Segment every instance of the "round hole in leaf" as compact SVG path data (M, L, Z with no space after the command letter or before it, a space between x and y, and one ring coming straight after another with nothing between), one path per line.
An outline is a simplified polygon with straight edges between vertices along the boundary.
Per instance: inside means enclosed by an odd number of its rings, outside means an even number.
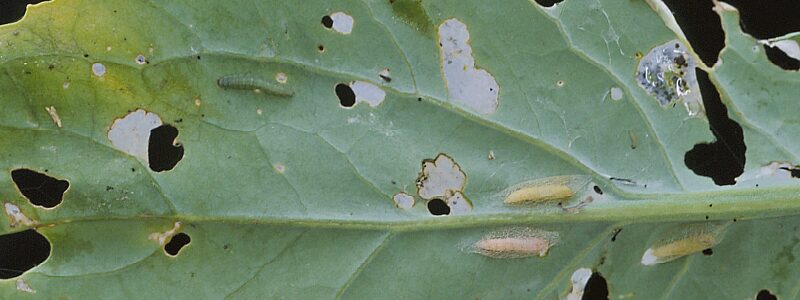
M5 279L17 277L46 260L50 256L51 247L50 243L43 235L32 229L4 235L0 235L0 279Z
M179 233L174 236L171 239L164 247L166 253L171 256L176 256L184 246L188 245L191 241L190 236L184 233Z
M355 100L356 96L352 89L346 84L341 83L336 85L335 92L340 101L340 105L344 107L351 107L355 104Z
M436 198L429 201L428 202L427 206L430 213L437 216L440 215L449 215L450 211L450 207L441 199Z
M333 20L330 16L326 15L321 19L321 24L325 27L329 29L332 28L333 24Z

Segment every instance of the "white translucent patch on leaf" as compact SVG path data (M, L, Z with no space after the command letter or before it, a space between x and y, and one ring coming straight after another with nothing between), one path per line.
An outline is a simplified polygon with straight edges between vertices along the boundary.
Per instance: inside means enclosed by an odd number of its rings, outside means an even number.
M800 61L800 45L796 41L792 40L783 40L772 43L773 46L778 48L790 57Z
M140 54L135 58L135 62L140 65L142 65L146 63L147 62L145 56Z
M36 222L32 220L22 213L21 209L17 205L7 202L4 205L5 212L9 219L9 227L15 227L19 225L26 226L31 226L36 224Z
M521 182L510 187L501 192L500 196L505 204L513 205L532 204L550 201L564 201L572 198L586 187L591 180L591 177L587 175L563 175L561 176L556 176L540 178Z
M495 155L493 150L490 150L488 154L488 160L493 160L495 159Z
M672 261L713 247L719 243L722 234L729 223L702 223L698 224L679 225L661 234L656 242L653 243L644 253L641 260L641 263L648 266Z
M418 190L418 195L422 198L428 200L435 198L445 198L451 196L457 191L462 191L465 184L466 176L457 163L451 158L444 154L439 154L434 160L424 160L422 166L422 170L418 178L416 183Z
M386 82L390 82L391 80L390 70L387 68L385 68L380 71L379 71L378 75L380 78Z
M413 207L415 203L415 201L414 197L405 193L401 192L396 194L392 197L392 198L395 204L398 208L407 209L409 209Z
M669 107L674 103L682 101L690 117L703 117L705 112L695 72L696 64L693 57L689 54L686 47L679 40L673 40L664 44L655 47L640 60L637 70L636 79L637 83L659 102L662 107Z
M106 67L101 63L96 63L92 64L92 71L95 76L102 77L106 72Z
M31 288L23 278L18 278L16 281L16 288L20 291L26 292L29 293L36 293L36 291Z
M535 228L525 227L512 227L493 232L485 236L480 240L471 245L467 250L473 253L477 253L488 257L501 259L518 258L537 256L541 257L546 255L550 249L559 241L559 234L556 232L547 231Z
M277 164L274 166L276 171L281 174L285 172L286 168L285 165L281 164Z
M566 300L578 300L582 299L585 287L592 274L592 270L588 268L580 268L572 273L571 280L572 288L571 292L567 295Z
M53 106L48 106L50 107L45 107L45 109L48 113L55 124L60 128L62 127L62 122L60 117L57 112L56 108Z
M65 82L62 84L62 88L64 89L68 89L70 86L70 82Z
M763 178L784 179L788 179L792 178L792 171L800 171L795 165L784 161L782 162L771 162L758 168L748 170L734 180L737 182L741 182Z
M173 228L162 233L160 232L151 233L148 237L149 241L150 240L156 241L160 246L163 246L170 241L172 237L176 235L179 231L183 223L176 221L173 226Z
M337 32L343 34L350 34L354 26L354 19L349 15L345 13L341 12L336 12L329 15L333 22L332 29Z
M796 60L800 60L800 46L795 39L800 39L800 33L791 33L784 36L779 37L766 40L760 40L759 43L766 45L770 47L777 48L783 52L788 56Z
M449 19L440 25L438 31L442 62L442 67L448 91L449 99L457 103L464 105L481 114L487 114L495 112L498 106L499 87L494 77L486 70L476 68L471 47L468 43L470 36L465 24L456 19Z
M460 215L465 214L471 212L473 207L471 203L460 191L456 191L450 196L446 198L445 202L450 208L450 215Z
M151 130L162 125L160 117L154 113L140 109L126 115L124 118L114 120L108 133L108 137L114 147L119 150L148 162L148 153L149 139Z
M382 89L375 85L367 82L361 81L355 81L350 84L350 87L354 93L356 97L356 104L361 103L367 103L371 107L375 107L382 103L384 99L386 94Z
M281 72L280 72L275 75L275 80L279 83L284 84L288 81L288 77L285 73Z
M621 100L623 96L623 92L621 88L617 87L614 87L610 89L610 93L611 99L616 101Z

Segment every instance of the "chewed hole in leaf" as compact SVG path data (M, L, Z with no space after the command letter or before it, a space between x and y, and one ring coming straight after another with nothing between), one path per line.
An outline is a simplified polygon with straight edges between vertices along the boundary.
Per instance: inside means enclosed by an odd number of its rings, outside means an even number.
M600 272L594 272L589 279L584 289L583 300L592 300L609 299L609 294L607 282Z
M26 11L26 6L46 1L44 0L18 0L16 1L4 1L2 7L0 10L0 25L15 22L21 19L25 15Z
M66 191L69 187L69 182L65 180L57 179L44 174L27 169L16 169L11 172L12 179L20 192L24 196L34 205L49 208L53 208L62 202L63 196Z
M355 21L354 21L353 17L343 12L335 12L326 16L322 18L322 23L324 27L329 28L338 33L343 34L350 34L353 29ZM326 25L330 23L330 26Z
M449 198L457 191L463 191L466 181L466 175L459 165L448 154L440 153L433 159L427 159L423 160L421 170L416 181L419 196L424 199L443 198Z
M179 134L178 129L170 125L165 124L151 130L149 139L148 154L149 165L152 170L156 172L160 172L173 169L179 161L183 158L184 150L183 146L175 140Z
M348 84L340 83L335 86L335 93L339 100L339 102L342 107L349 108L355 105L356 99L355 94Z
M695 72L696 63L688 51L687 47L677 40L673 40L666 43L655 46L640 60L637 68L636 77L637 84L655 99L662 107L669 108L682 101L690 117L702 117L705 112L700 94Z
M191 238L188 234L181 232L173 236L170 240L164 247L166 253L171 256L177 256L182 249L191 242Z
M707 256L709 256L713 255L713 250L712 248L708 248L704 250L703 249L702 254L703 254Z
M772 294L769 290L763 289L758 292L755 298L757 300L776 300L778 299L776 295Z
M499 86L494 76L485 69L477 67L472 52L472 48L470 44L470 35L466 24L457 19L453 18L444 21L439 27L439 40L441 60L441 66L448 92L449 100L464 105L481 114L490 114L497 110L499 103Z
M415 202L415 201L414 197L403 192L395 194L392 198L393 200L395 205L399 208L406 209L410 209L414 206Z
M744 140L742 127L737 123L729 118L727 109L720 99L719 93L704 71L698 69L696 73L707 114L710 129L715 138L714 142L697 144L685 154L684 161L687 167L692 170L695 174L712 178L716 185L732 185L736 183L736 178L744 172L746 146Z
M720 52L724 46L724 34L719 15L711 8L715 5L710 1L696 1L666 0L665 2L672 12L678 24L695 52L706 65L713 65L717 60Z
M541 6L547 7L551 7L562 2L563 0L535 0L536 3Z
M322 16L321 23L324 27L329 29L333 27L333 19L328 15Z
M20 232L2 235L0 237L0 279L14 278L20 275L45 261L50 256L51 246L48 240L43 235L32 229Z
M427 207L430 213L435 216L445 215L449 215L450 213L450 208L444 200L437 198L431 200L427 202Z
M740 13L740 21L743 31L753 36L758 39L765 39L784 35L790 33L800 31L800 22L797 22L797 16L800 15L800 1L792 0L777 0L763 1L741 0L725 0L724 2L734 6Z
M378 74L379 78L388 83L391 82L392 78L391 79L390 70L387 68L383 68Z
M776 65L785 70L800 70L800 60L790 57L787 53L780 49L776 47L771 47L767 45L764 45L765 52L769 61Z

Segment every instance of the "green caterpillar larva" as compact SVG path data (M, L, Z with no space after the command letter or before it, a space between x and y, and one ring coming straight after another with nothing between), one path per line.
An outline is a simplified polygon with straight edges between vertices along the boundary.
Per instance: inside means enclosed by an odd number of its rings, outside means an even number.
M293 91L287 87L281 84L250 75L237 74L235 75L228 75L220 77L217 81L218 86L223 89L250 90L258 93L262 92L281 97L293 97Z

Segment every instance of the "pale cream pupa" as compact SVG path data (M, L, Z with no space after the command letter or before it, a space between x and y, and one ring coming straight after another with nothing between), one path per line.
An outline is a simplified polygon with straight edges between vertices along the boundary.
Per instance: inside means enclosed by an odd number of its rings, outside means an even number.
M476 253L489 257L502 259L511 258L519 258L535 256L544 256L548 253L549 249L555 245L559 239L559 233L534 228L522 227L514 227L492 232L476 242L469 247L469 252Z
M504 204L517 205L535 203L557 200L564 200L572 198L590 182L590 176L584 175L567 175L563 176L555 176L536 179L520 183L509 188L504 191Z

